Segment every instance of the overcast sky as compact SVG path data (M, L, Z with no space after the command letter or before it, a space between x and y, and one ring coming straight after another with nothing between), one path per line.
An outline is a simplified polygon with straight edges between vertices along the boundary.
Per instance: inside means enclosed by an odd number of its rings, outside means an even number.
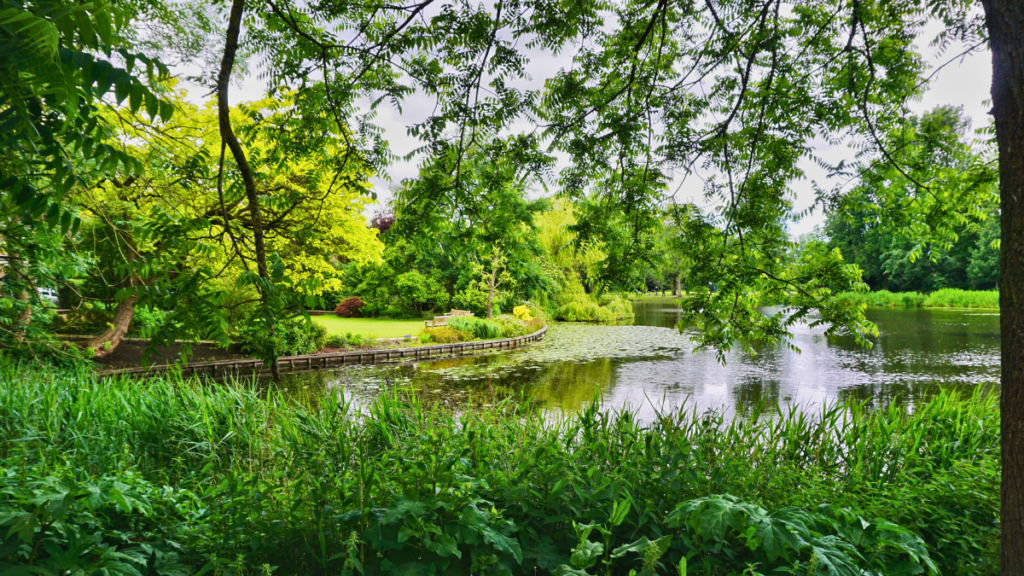
M943 104L961 105L972 122L972 131L989 124L987 101L990 97L991 57L989 52L981 51L951 62L939 71L921 100L912 104L913 111L919 114ZM413 97L403 102L403 114L388 106L378 109L377 121L396 156L404 157L422 144L407 134L408 125L430 114L436 104L431 98ZM835 184L827 180L825 171L808 159L801 165L807 177L791 185L796 196L795 211L803 211L814 202L813 180L826 189ZM566 53L557 57L545 52L534 51L528 70L533 77L528 88L541 89L544 79L571 63L571 54ZM417 176L417 158L410 161L397 161L387 169L387 178L378 177L371 179L381 206L391 198L390 188L402 180ZM266 86L251 73L239 87L234 87L230 96L231 105L261 97ZM852 160L853 152L846 146L832 146L822 140L814 143L815 153L833 165L844 158ZM692 201L704 206L701 180L692 178L679 189L677 201ZM824 221L823 215L818 211L790 225L790 231L794 236L809 232ZM948 61L949 55L938 57L932 48L926 46L921 52L934 68ZM189 90L191 99L210 93L208 88ZM925 32L923 38L931 39L939 29L936 25ZM367 208L367 216L379 209L380 205ZM522 130L531 129L526 124L516 127Z

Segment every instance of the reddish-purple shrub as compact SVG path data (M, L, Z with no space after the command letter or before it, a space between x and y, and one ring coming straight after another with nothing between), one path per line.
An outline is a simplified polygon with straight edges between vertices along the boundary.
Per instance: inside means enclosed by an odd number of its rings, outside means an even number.
M337 316L344 318L356 318L360 317L359 309L364 306L364 302L357 296L351 296L338 304L334 311Z

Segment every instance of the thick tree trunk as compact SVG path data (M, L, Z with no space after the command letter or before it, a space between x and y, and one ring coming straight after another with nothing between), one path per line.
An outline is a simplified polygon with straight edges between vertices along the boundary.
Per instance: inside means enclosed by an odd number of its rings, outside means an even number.
M681 288L681 274L676 274L673 285L673 289L672 296L676 297L680 296Z
M84 348L93 348L96 358L101 358L113 353L127 332L134 315L137 296L134 291L118 304L114 317L107 330L89 340L84 344ZM137 286L137 282L132 281L132 287Z
M14 330L15 332L15 337L18 342L23 342L31 319L32 311L32 307L31 300L34 287L28 276L19 270L17 273L12 275L15 279L15 298L25 306L15 322ZM16 268L16 262L20 262L20 257L17 252L12 251L7 260L9 269L13 272ZM18 276L25 281L27 288L17 281Z
M1003 576L1024 576L1024 3L1019 0L983 0L993 59L992 100L999 154L1001 205L1000 301L1001 349L1001 437L1002 471L1001 494L1001 572Z
M233 131L230 121L229 92L230 78L237 50L242 16L244 9L245 0L233 0L226 35L226 42L217 84L219 127L222 140L230 150L242 177L250 214L258 275L265 280L269 278L259 199L253 173L244 152ZM280 381L279 363L275 354L271 364L272 375L275 381ZM273 323L270 327L271 337L275 333ZM261 288L261 299L266 300L266 295Z
M19 315L16 321L16 340L23 343L30 322L33 308L29 291L25 289L20 289L16 297L18 300L23 303L24 307L23 311Z

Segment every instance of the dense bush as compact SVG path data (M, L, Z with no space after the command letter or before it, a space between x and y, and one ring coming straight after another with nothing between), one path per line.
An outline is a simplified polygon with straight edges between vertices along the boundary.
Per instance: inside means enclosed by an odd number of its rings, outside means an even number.
M482 318L463 316L459 316L448 319L447 324L457 330L472 333L475 338L480 339L496 339L504 337L501 325L493 320Z
M344 348L350 346L363 346L369 342L369 338L359 334L354 334L350 332L343 334L337 334L329 336L325 339L323 347L330 348Z
M505 314L493 317L493 320L499 327L503 338L511 338L528 334L528 322L509 314Z
M633 317L632 305L629 301L619 297L614 298L603 307L587 297L582 297L576 300L571 301L561 306L556 310L555 317L559 320L574 322L613 322L621 319Z
M242 352L258 358L268 358L273 350L277 356L286 356L310 354L314 353L326 346L327 336L327 328L315 322L308 322L302 318L296 318L283 321L275 325L275 330L273 336L265 325L250 325L241 330L235 340L240 346Z
M533 319L530 308L526 305L521 305L513 308L512 315L517 319L527 322Z
M348 346L348 338L344 335L331 335L327 337L324 348L344 348Z
M356 318L361 317L359 310L366 304L357 296L351 296L341 301L334 310L334 312L338 317L347 318Z
M425 411L412 397L392 389L358 411L334 393L305 406L277 393L227 385L211 386L170 376L146 381L100 380L86 373L48 373L0 365L0 570L18 564L24 572L186 574L323 574L386 573L623 574L648 568L664 575L791 574L826 576L998 573L999 416L996 397L943 395L907 410L895 404L877 410L855 405L825 407L819 414L756 412L731 420L716 412L666 411L645 427L629 412L604 413L597 405L560 420L496 411L451 414Z

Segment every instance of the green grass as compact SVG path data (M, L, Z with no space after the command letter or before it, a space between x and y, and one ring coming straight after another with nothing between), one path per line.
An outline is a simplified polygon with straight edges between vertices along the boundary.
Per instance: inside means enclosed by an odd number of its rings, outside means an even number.
M313 316L312 320L326 327L330 335L342 335L350 333L381 338L389 338L400 337L408 335L415 336L424 328L424 322L420 320L406 320L363 318L341 318L333 315Z
M951 392L906 406L829 405L812 414L763 406L735 419L719 412L669 408L645 426L629 411L607 412L595 403L580 413L557 418L513 410L511 403L484 410L431 410L410 393L391 387L360 410L335 393L297 398L243 383L210 384L170 374L144 380L101 380L86 371L51 371L12 365L0 358L0 573L194 575L509 574L684 574L692 575L785 574L847 576L925 574L997 575L999 480L999 414L996 394L962 398Z

